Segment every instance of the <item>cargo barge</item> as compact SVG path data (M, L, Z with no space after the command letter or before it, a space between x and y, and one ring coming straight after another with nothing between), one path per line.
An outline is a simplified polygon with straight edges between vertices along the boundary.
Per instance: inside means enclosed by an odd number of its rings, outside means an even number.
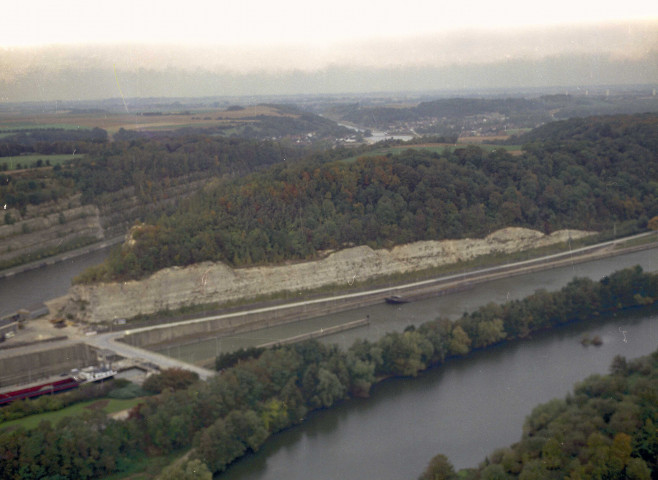
M92 367L88 367L80 371L74 369L70 375L64 375L55 380L44 382L19 389L0 393L0 406L6 405L15 401L40 397L40 396L53 394L70 390L77 388L81 385L87 383L99 382L114 377L117 372L111 369L100 369Z

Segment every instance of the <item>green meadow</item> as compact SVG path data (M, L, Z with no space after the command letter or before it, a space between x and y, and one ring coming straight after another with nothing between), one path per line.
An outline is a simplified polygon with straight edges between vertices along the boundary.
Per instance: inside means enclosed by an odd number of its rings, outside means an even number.
M27 430L37 428L42 421L48 421L54 425L63 418L67 417L83 415L85 411L97 410L101 410L107 414L114 413L132 408L138 404L144 401L144 398L120 399L96 399L78 403L74 405L55 411L32 415L19 419L7 421L0 424L0 431L11 428L23 427Z

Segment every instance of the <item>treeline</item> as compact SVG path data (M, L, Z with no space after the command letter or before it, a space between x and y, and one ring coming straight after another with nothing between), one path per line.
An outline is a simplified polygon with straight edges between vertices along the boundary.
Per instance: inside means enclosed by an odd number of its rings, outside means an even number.
M334 107L334 113L347 121L362 125L386 129L392 125L408 122L419 122L433 120L432 124L447 128L451 125L458 125L468 117L484 116L493 114L502 116L508 127L513 126L526 127L548 122L555 118L562 119L574 117L584 117L594 115L631 114L656 111L657 102L655 98L624 96L613 96L607 97L597 96L545 95L537 98L448 98L424 102L412 107L371 107L358 104L343 105Z
M622 356L616 356L610 367L610 375L594 375L576 385L573 392L562 400L556 399L535 408L525 421L521 441L509 447L496 450L476 469L464 469L457 474L447 458L440 454L434 457L419 480L494 480L521 479L525 480L598 479L650 480L658 477L658 350L651 355L628 361Z
M344 137L354 132L353 131L319 115L304 111L293 105L260 104L255 106L243 107L237 106L229 107L228 111L250 110L255 113L251 116L246 116L232 119L226 123L210 126L186 126L165 132L142 130L138 131L121 129L113 136L114 140L127 141L143 138L175 137L196 135L213 136L219 136L227 138L239 138L255 140L267 140L304 139L307 143L329 142L333 144L337 138ZM258 108L263 106L276 111L279 115L258 114ZM143 115L162 115L162 112L150 112Z
M17 208L23 215L26 211L27 205L38 205L46 202L55 201L73 194L76 190L71 182L62 182L57 180L53 172L49 171L31 175L23 173L17 174L0 174L0 202L10 208ZM10 213L5 213L4 219L5 223L10 224L16 220L12 218Z
M0 157L15 156L32 153L45 154L71 154L75 148L79 154L94 150L92 144L101 144L107 142L108 138L107 132L101 128L85 129L70 129L48 128L46 129L27 129L11 132L0 140Z
M114 142L97 155L73 160L58 173L61 177L73 180L82 193L84 201L90 202L102 194L114 192L127 187L134 187L135 191L144 200L149 200L173 179L189 175L202 174L204 178L226 175L242 175L263 167L289 159L294 162L302 153L301 149L287 147L276 142L215 138L200 136L180 137L136 140L129 142Z
M628 134L612 138L599 136L586 140L577 138L531 143L523 156L514 157L502 148L488 153L475 146L438 153L409 149L396 156L363 157L354 162L309 161L291 165L281 164L245 179L208 188L181 203L173 214L136 230L133 235L134 245L115 252L103 266L85 275L82 281L98 281L141 277L162 268L210 260L237 266L315 257L319 251L363 244L378 248L422 240L436 240L483 236L503 227L524 226L549 233L560 228L604 230L629 220L636 231L646 228L648 220L658 214L658 150L652 148L653 137L658 134L658 116L610 118L611 128L622 121ZM102 181L111 182L113 178L102 177Z
M192 384L189 388L172 391L165 389L161 395L149 398L134 410L128 420L119 422L91 414L84 418L62 420L54 429L49 423L36 430L17 430L0 434L0 477L10 479L63 475L69 478L96 478L129 468L130 464L145 455L169 454L178 450L194 447L189 461L200 460L214 473L220 472L246 452L258 450L271 434L299 423L312 410L326 408L351 397L367 397L373 384L382 379L393 376L414 376L425 369L439 365L452 357L466 355L473 350L527 336L536 331L595 316L650 305L658 298L658 275L647 274L638 267L614 273L600 281L576 279L557 292L539 291L523 300L498 305L490 304L453 322L445 319L438 319L400 333L389 333L376 342L357 341L347 351L311 341L254 353L253 359L241 354L238 362L207 381ZM175 382L153 381L156 385L180 385L180 375L173 375Z
M239 136L247 138L263 139L275 137L280 138L286 137L305 136L314 140L333 140L350 135L353 131L319 115L304 111L292 105L266 105L274 108L283 114L289 114L282 116L275 116L257 115L245 118L251 123L240 132Z
M571 150L576 150L580 147L588 147L590 142L601 142L608 145L613 142L616 150L624 151L637 145L654 152L658 149L658 124L656 114L639 114L631 116L624 115L577 118L549 123L521 135L511 137L508 143L515 144L520 143L526 145L526 150L533 151L533 142L538 142L542 145L553 146L552 151L562 147ZM583 152L583 155L587 155L591 152Z

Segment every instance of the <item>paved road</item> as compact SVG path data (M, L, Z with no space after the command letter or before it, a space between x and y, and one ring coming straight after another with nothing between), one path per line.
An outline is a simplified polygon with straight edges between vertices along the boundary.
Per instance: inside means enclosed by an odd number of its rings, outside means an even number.
M156 364L161 368L179 368L191 371L197 373L201 379L206 380L217 372L203 368L169 357L153 352L126 344L117 340L123 336L125 332L115 332L111 333L88 336L80 340L96 348L110 350L125 358Z

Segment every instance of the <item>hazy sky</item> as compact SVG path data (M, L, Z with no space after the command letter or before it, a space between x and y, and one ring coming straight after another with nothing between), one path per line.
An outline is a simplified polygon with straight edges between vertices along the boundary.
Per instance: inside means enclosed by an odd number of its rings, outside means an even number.
M116 0L109 2L66 0L23 1L3 6L3 26L0 30L0 101L116 97L122 81L126 96L158 96L293 93L292 88L321 93L396 89L405 84L404 69L415 69L415 78L408 78L411 89L498 86L506 80L500 65L508 65L510 85L519 84L519 77L537 85L561 82L586 83L588 75L594 84L619 81L623 83L652 83L658 81L658 3L654 0L550 0L521 1L511 0L406 0L401 2L350 0L319 1L283 0L202 1ZM487 78L486 67L491 65L496 81ZM567 75L572 61L572 79Z

